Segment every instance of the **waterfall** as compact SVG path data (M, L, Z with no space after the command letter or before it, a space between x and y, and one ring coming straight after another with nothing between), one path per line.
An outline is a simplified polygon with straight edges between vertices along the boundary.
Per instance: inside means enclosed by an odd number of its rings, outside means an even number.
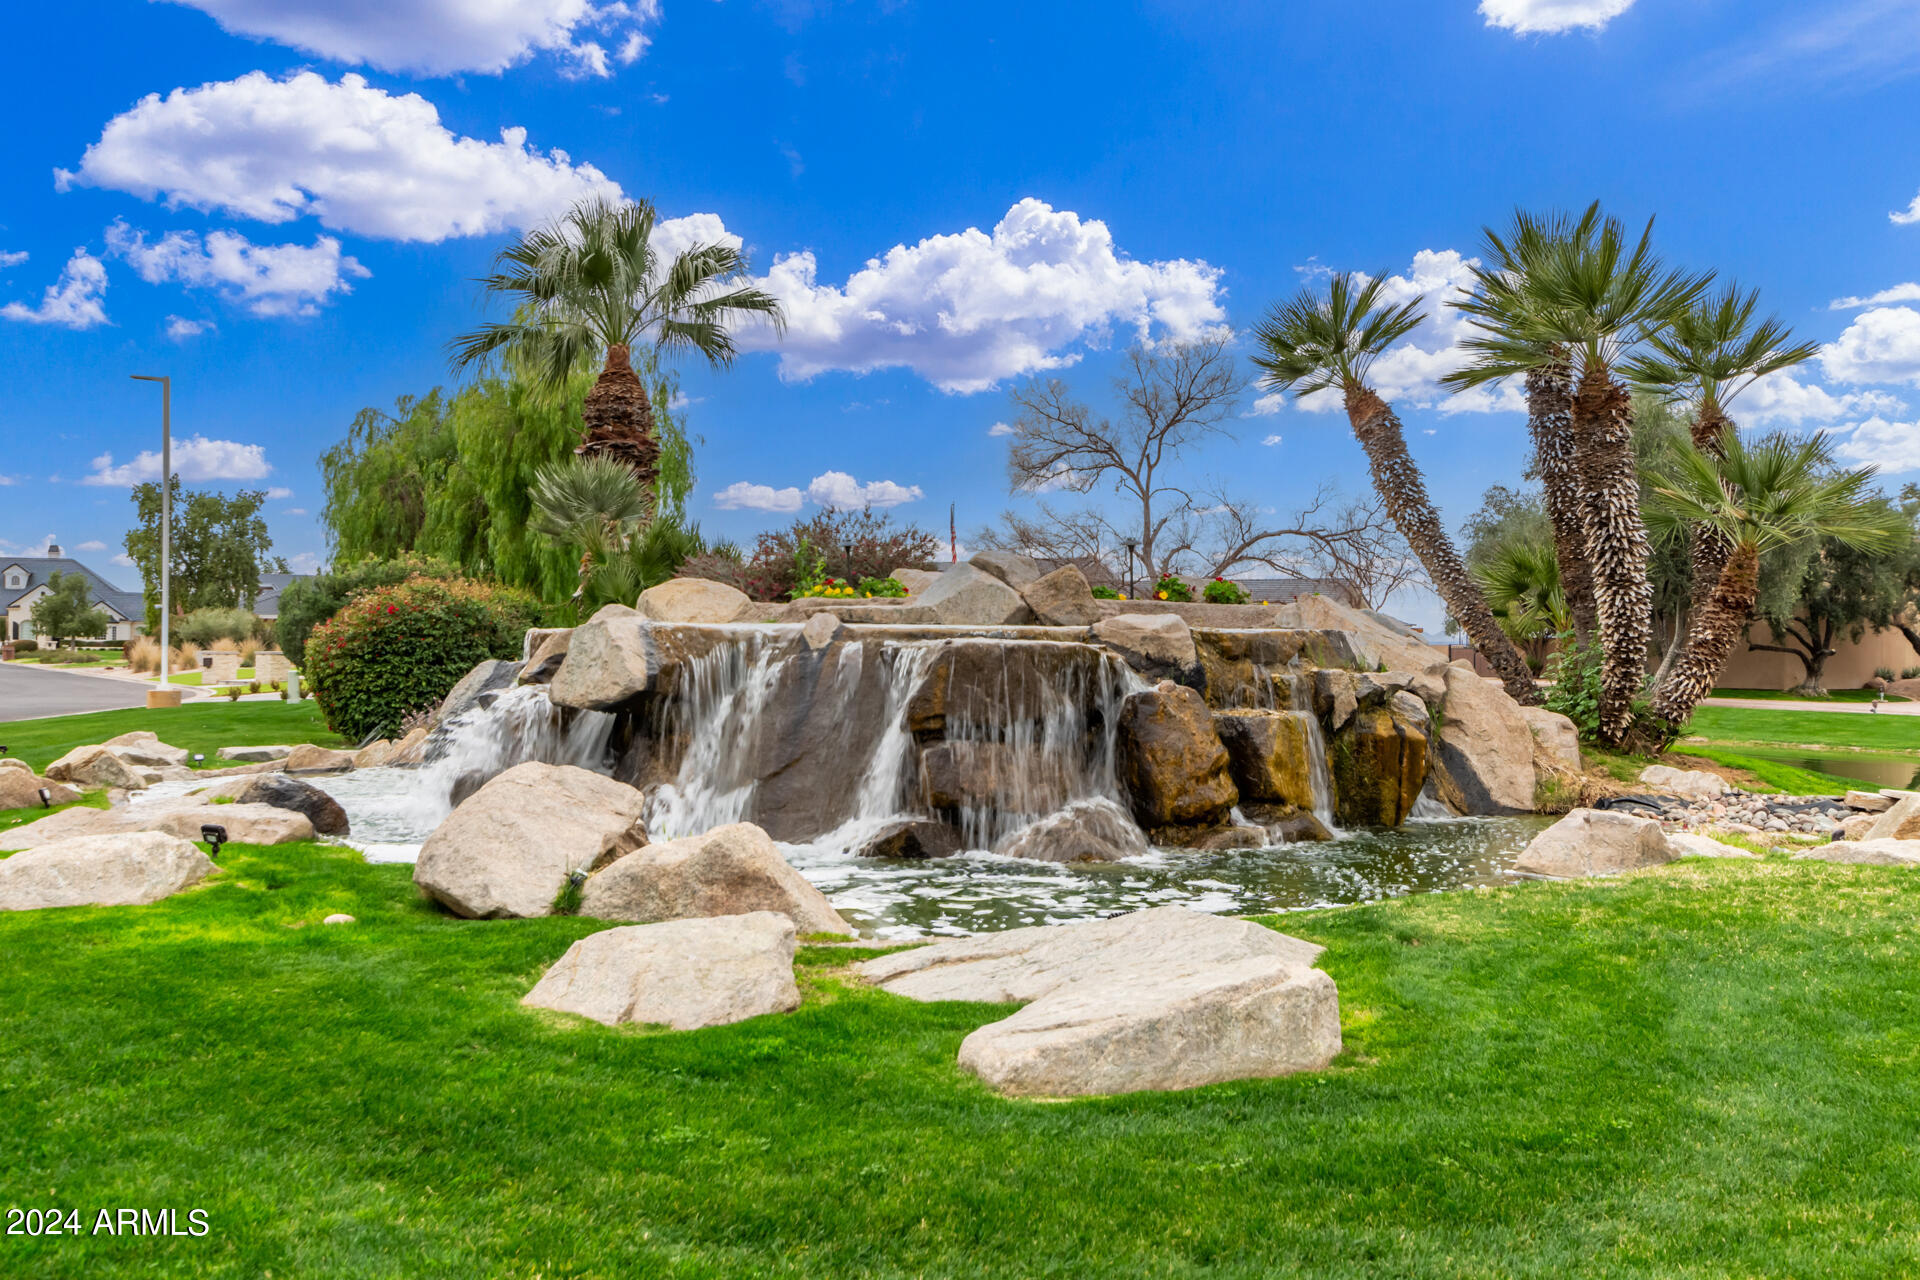
M444 818L458 800L483 783L514 765L528 761L575 766L606 773L607 749L616 718L608 713L581 711L569 713L552 706L543 685L510 688L487 705L470 708L436 732L441 748L432 761L421 768L412 789L413 805L429 826Z
M674 781L656 787L649 798L647 826L659 838L677 838L747 819L759 780L753 767L769 719L764 713L776 685L785 650L765 635L749 631L736 643L721 645L683 665L678 693L670 700L659 728L664 740L686 744Z
M1327 745L1322 726L1312 706L1311 681L1302 677L1292 680L1293 709L1286 713L1300 720L1304 727L1308 749L1308 767L1313 799L1313 814L1329 832L1337 831L1334 822L1334 798L1327 753Z

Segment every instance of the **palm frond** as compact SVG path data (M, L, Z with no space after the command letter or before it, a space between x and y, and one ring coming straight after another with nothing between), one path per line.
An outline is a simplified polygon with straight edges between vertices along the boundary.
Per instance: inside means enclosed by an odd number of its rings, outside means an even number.
M1264 372L1261 385L1305 396L1324 389L1346 389L1364 384L1368 369L1385 350L1424 321L1420 296L1394 306L1385 300L1385 279L1340 272L1329 279L1324 293L1310 286L1279 306L1253 328L1257 352L1251 361Z

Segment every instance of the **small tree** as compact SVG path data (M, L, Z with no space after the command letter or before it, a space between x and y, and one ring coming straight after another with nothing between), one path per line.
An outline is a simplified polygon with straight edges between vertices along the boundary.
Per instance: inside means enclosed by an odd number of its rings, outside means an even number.
M1750 649L1791 654L1803 669L1803 679L1794 691L1808 697L1825 698L1824 669L1842 640L1858 640L1870 628L1897 626L1910 598L1910 575L1920 554L1920 544L1910 537L1894 549L1859 550L1833 538L1778 549L1763 558L1757 616L1768 625L1771 643L1749 642ZM1889 510L1903 515L1909 529L1914 515L1883 499L1877 500Z
M260 513L266 499L265 491L242 490L230 497L214 492L185 493L177 475L172 478L171 605L177 613L205 607L251 608L258 596L262 571L289 572L285 560L269 556L272 544L265 518ZM125 548L143 576L148 631L158 631L161 492L157 481L136 485L132 493L138 526L125 535Z
M107 613L91 604L91 584L83 574L54 571L48 579L48 591L31 608L31 619L36 634L53 641L56 647L71 639L104 635L111 621Z

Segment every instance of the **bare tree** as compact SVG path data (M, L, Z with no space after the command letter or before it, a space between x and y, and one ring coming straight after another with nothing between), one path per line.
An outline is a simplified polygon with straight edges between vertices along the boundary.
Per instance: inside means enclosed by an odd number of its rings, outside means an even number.
M1116 524L1102 515L1092 517L1114 537L1108 545L1133 539L1142 565L1153 575L1170 569L1170 558L1157 549L1167 528L1195 508L1194 495L1169 477L1187 450L1211 436L1231 436L1226 424L1237 405L1245 382L1224 339L1210 338L1189 342L1134 347L1128 354L1126 374L1115 380L1116 393L1125 407L1119 422L1093 415L1085 403L1073 400L1060 379L1031 380L1010 394L1018 411L1008 461L1010 483L1016 492L1039 493L1061 490L1084 494L1106 483L1127 504L1132 514ZM1042 504L1043 520L1081 528L1093 513L1061 514Z

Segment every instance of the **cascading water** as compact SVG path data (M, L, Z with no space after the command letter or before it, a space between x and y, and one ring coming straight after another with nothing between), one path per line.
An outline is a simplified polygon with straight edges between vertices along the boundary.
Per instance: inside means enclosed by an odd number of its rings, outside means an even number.
M1319 718L1313 710L1308 680L1295 678L1292 682L1292 710L1288 713L1303 723L1308 749L1308 768L1312 791L1314 816L1330 833L1337 830L1334 824L1334 798L1325 737Z
M435 823L445 816L460 797L514 765L531 761L608 772L607 749L616 718L611 714L587 711L565 712L550 703L545 687L529 686L508 689L486 707L475 707L447 724L429 749L430 761L417 772L414 795L423 815Z
M765 709L776 688L780 667L786 660L784 648L768 636L750 633L734 644L721 646L683 665L679 690L667 706L661 726L663 739L686 744L674 781L660 784L651 791L646 821L650 832L662 839L690 835L746 819L760 778L754 766L761 737L770 728Z

